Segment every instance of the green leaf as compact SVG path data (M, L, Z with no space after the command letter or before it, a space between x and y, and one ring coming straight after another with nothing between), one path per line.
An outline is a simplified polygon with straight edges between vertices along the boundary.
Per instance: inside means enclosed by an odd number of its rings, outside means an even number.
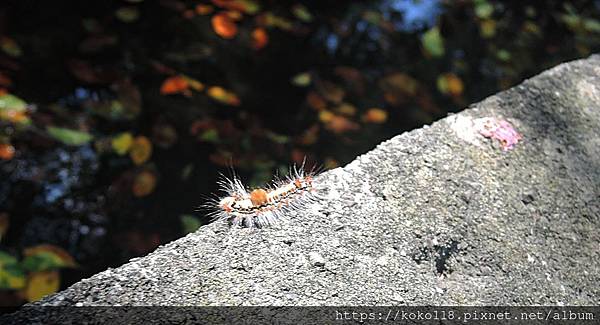
M587 18L583 20L583 25L586 30L592 32L596 33L600 33L600 22L597 20L591 18Z
M443 75L439 75L436 81L436 84L438 89L441 93L446 94L448 93L448 81L446 77L445 79Z
M9 265L17 264L18 262L16 258L9 254L4 252L0 251L0 268Z
M374 25L378 25L381 23L382 19L381 13L380 13L376 11L368 10L363 13L363 19L368 22Z
M182 169L181 174L181 179L183 180L187 180L191 175L194 169L194 164L190 163L189 163Z
M0 251L0 289L19 289L25 287L26 281L25 273L20 267L16 258L4 252Z
M259 11L261 7L260 6L257 2L250 0L240 0L239 2L242 4L246 13L251 15L255 14Z
M289 142L289 137L287 136L278 134L273 132L267 131L265 135L268 138L272 141L278 144L284 144Z
M181 215L180 218L181 223L183 231L187 234L195 231L202 225L200 221L196 217L189 215Z
M297 4L293 6L292 11L295 16L304 22L311 22L313 19L313 17L306 7L300 4Z
M127 7L122 7L116 10L115 14L117 18L123 22L127 23L131 23L134 22L139 19L140 14L139 10L135 7L131 6Z
M493 14L494 8L488 1L484 0L479 0L475 2L475 13L479 18L484 19L488 18Z
M1 96L0 97L0 111L3 112L13 111L18 112L22 112L26 110L27 106L26 102L19 98L13 95L9 94L5 94Z
M12 57L20 57L22 54L22 50L18 44L11 38L7 37L1 37L0 40L0 48L1 48L3 52Z
M564 14L560 16L560 18L567 26L568 27L573 30L576 30L581 22L581 18L579 16L572 14Z
M500 60L505 62L510 60L511 56L510 52L504 49L501 49L496 52L496 55L499 60Z
M443 56L445 52L443 39L437 26L435 26L423 34L421 39L423 47L427 53L434 57L439 57Z
M205 131L200 135L200 139L204 141L214 143L218 143L220 140L218 133L216 129L209 129Z
M92 135L86 132L69 129L49 126L47 130L50 136L63 143L69 145L78 146L87 143L93 139Z
M40 251L33 255L26 256L21 263L22 268L27 271L32 272L44 271L49 270L67 267L72 267L74 266L73 262L64 259L58 255L50 251Z
M308 86L311 82L311 77L310 73L306 72L295 75L291 80L292 84L302 87Z

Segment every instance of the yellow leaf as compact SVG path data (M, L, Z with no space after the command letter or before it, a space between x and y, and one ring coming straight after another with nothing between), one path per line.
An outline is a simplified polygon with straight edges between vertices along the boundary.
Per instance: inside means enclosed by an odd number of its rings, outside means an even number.
M480 34L485 38L491 38L495 36L496 34L496 21L489 19L485 19L487 20L482 20L480 23Z
M464 85L461 79L456 75L452 73L444 73L438 77L437 82L437 86L441 93L446 94L453 96L459 96L463 93L464 89Z
M130 132L125 132L118 135L112 139L111 144L113 149L117 154L122 155L123 155L128 152L132 145L133 141L133 137Z
M223 88L218 86L212 86L214 87L210 87L207 91L207 94L212 98L222 103L230 105L237 106L241 103L239 99L234 93Z
M356 107L351 104L347 103L342 103L341 105L335 108L336 111L341 114L349 116L353 116L355 115L357 110Z
M398 72L389 75L383 78L379 83L380 86L384 92L395 93L400 93L409 96L414 96L418 89L418 83L415 79L408 75L403 73Z
M200 91L204 90L205 87L203 83L195 79L185 76L184 77L189 85L189 87L197 91Z
M150 141L147 137L143 136L137 136L133 141L129 153L132 160L136 165L140 165L147 161L150 157L152 153L152 145Z
M9 277L8 280L8 284L9 288L14 289L19 289L25 287L26 283L25 278L24 276L15 276L13 277Z
M339 162L333 158L329 157L327 157L324 164L325 168L329 169L333 169L339 167Z
M36 301L42 298L47 295L51 294L59 290L60 284L60 279L58 271L44 271L42 272L34 272L29 274L26 288L24 290L24 294L26 299L30 302Z
M335 116L332 112L325 110L319 112L319 120L322 122L327 123L331 121L334 117Z
M137 197L141 197L146 196L153 192L156 185L156 176L151 172L146 170L137 174L135 178L133 183L132 190L133 194Z

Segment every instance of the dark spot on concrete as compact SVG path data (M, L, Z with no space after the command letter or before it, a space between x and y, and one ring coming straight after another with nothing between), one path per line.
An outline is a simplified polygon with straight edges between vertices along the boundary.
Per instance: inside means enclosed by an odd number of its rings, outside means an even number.
M529 204L536 200L535 199L533 195L528 193L529 194L524 194L521 199L522 202L527 205L528 204Z
M417 252L412 255L413 260L418 264L420 264L424 261L429 261L433 260L435 262L436 272L440 275L446 275L451 274L453 270L448 266L448 261L452 256L457 254L460 251L459 246L459 241L452 240L442 245L435 245L432 247L424 247L420 248Z

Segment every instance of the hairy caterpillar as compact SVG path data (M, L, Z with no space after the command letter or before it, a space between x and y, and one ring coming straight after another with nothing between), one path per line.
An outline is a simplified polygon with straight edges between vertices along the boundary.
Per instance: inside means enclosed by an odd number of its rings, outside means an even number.
M313 184L313 177L318 173L313 169L305 172L304 163L298 168L292 165L287 176L283 178L276 177L272 182L264 187L249 190L235 174L230 178L223 176L218 183L225 195L209 202L204 206L214 210L210 213L213 220L227 220L231 225L252 228L260 228L271 225L288 216L290 212L304 209L308 204L317 200L317 196Z

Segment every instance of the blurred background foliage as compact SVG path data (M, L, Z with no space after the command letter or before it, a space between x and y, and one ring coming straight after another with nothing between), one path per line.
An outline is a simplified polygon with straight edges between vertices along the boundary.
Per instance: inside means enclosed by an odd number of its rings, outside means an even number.
M513 85L560 62L588 56L600 48L600 1L546 1L436 0L322 1L214 0L16 1L2 1L0 8L0 305L13 306L34 300L102 270L148 252L209 222L204 214L193 210L202 203L202 196L215 192L217 175L232 165L251 186L266 182L274 172L304 158L330 169L344 164L388 138L433 121Z

